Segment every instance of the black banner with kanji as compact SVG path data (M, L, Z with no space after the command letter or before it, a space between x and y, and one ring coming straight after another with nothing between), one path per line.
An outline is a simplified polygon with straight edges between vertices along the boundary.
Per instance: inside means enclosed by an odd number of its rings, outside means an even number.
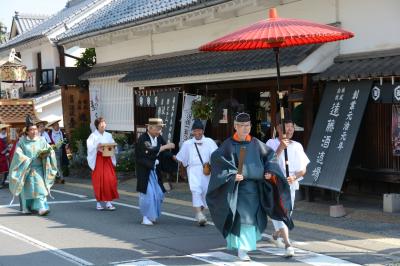
M340 191L344 180L348 165L364 112L369 98L372 85L372 81L366 80L367 81L335 82L331 82L327 84L319 109L312 133L306 152L311 162L307 167L307 172L300 184L304 185L324 188L335 191Z
M166 125L163 129L162 134L163 137L166 141L173 142L175 124L177 109L178 100L179 94L177 90L172 92L163 92L157 93L155 98L156 112L156 116L162 119Z

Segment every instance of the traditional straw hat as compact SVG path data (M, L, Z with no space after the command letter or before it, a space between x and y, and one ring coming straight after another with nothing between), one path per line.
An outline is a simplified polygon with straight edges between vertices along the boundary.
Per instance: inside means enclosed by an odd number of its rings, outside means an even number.
M144 124L147 126L164 126L167 124L164 124L162 119L160 118L149 118L148 124Z
M1 124L0 122L0 129L6 128L11 126L12 125L5 124Z
M37 125L42 124L46 127L48 123L49 122L44 120L40 120L35 123L35 125L39 126Z
M54 125L54 124L59 122L62 120L60 119L53 121L48 123L46 126L46 127L50 127Z

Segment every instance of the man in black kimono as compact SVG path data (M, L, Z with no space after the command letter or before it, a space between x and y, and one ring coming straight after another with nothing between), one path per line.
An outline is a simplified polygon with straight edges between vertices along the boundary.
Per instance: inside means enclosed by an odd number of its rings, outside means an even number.
M147 125L147 132L141 135L137 141L135 153L136 159L136 168L137 186L136 190L140 192L139 199L139 203L140 211L143 217L142 224L145 225L153 225L156 220L161 214L161 204L163 200L163 195L166 191L163 185L160 172L161 168L161 157L164 164L167 162L166 158L171 159L176 157L168 150L176 148L173 142L167 144L160 134L164 125L162 119L158 118L149 118L149 122Z
M251 125L249 113L240 113L235 117L234 126L236 131L233 137L226 139L218 149L211 155L211 177L206 199L213 220L216 226L226 240L229 249L237 249L239 258L245 261L250 259L247 252L256 249L256 242L261 239L261 235L267 226L267 216L285 222L290 229L294 227L289 215L291 208L290 191L289 186L277 163L274 151L267 147L264 143L250 135Z

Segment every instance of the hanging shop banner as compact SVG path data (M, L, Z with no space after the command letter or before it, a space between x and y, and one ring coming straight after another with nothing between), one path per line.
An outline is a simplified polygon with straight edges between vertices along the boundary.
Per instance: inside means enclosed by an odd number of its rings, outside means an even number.
M324 188L335 191L341 191L342 186L363 115L369 98L372 85L370 80L360 81L344 82L340 83L336 82L331 82L327 84L314 125L309 144L306 152L311 161L307 168L307 172L304 178L300 183L304 185Z
M373 86L371 90L371 98L373 102L378 103L400 103L400 84L395 84L385 83L381 85L377 84L373 85Z
M392 107L392 139L393 155L396 156L400 156L400 104L393 104Z
M177 90L172 92L163 92L157 93L155 100L156 106L156 111L157 117L163 119L164 123L166 124L162 132L162 137L168 142L173 142L175 122L179 94Z
M156 107L158 100L159 97L157 95L159 94L157 93L158 94L146 95L139 95L141 94L136 95L136 105L142 107Z
M400 103L400 85L399 83L395 83L390 87L392 87L391 92L392 90L392 97L393 95L392 102L395 103Z
M90 96L90 110L91 124L90 126L93 133L95 131L94 120L101 116L100 94L100 89L98 88L91 88L89 92Z
M200 96L194 95L185 94L184 97L184 101L182 111L181 124L180 139L179 146L181 146L184 141L188 140L191 136L191 127L193 123L193 118L191 109L193 101L197 99Z

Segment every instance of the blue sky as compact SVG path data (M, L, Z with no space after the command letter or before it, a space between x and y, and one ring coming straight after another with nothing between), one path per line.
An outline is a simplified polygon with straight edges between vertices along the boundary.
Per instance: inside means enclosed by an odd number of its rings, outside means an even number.
M50 15L55 13L65 7L67 0L1 0L0 15L0 21L6 25L9 32L11 26L12 18L16 10L21 13L36 14L41 14Z

